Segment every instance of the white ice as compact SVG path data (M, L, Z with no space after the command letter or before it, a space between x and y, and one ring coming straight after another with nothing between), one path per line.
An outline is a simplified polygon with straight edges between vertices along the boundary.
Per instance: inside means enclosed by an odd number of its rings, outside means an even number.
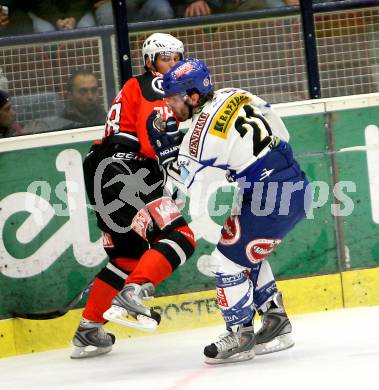
M204 346L217 339L218 334L224 332L221 326L173 333L152 337L143 337L117 341L114 349L110 354L90 359L76 360L69 359L70 349L0 359L0 390L51 390L72 389L157 390L259 390L307 390L311 389L326 390L332 389L345 390L379 390L379 306L375 307L351 309L292 316L296 345L292 349L269 355L259 356L250 361L225 365L208 366L203 363L202 351Z

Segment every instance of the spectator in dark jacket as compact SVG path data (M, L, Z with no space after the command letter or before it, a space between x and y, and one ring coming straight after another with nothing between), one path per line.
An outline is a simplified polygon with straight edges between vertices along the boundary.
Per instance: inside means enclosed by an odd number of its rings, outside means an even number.
M92 6L92 0L33 0L29 7L30 12L29 13L33 21L34 32L45 32L57 30L71 30L76 28L89 27L95 26L95 20L91 10Z
M20 135L24 135L26 133L24 129L16 123L16 112L13 107L12 103L10 101L8 93L0 90L0 138L5 138L12 137Z
M174 17L174 11L170 3L170 0L127 0L126 2L128 22L137 22L169 19ZM111 0L92 0L95 13L96 21L98 25L104 25L113 24L113 17Z
M33 26L32 21L30 17L27 12L28 11L28 7L23 0L0 0L0 36L9 35L25 34L29 34L33 32Z
M285 6L293 6L299 4L299 0L235 0L231 1L219 0L172 0L177 14L180 17L204 16L215 13L239 12Z
M67 83L67 100L62 117L72 122L72 127L83 127L104 124L106 119L106 113L100 101L98 80L96 76L93 72L83 69L85 70L78 70L71 75Z

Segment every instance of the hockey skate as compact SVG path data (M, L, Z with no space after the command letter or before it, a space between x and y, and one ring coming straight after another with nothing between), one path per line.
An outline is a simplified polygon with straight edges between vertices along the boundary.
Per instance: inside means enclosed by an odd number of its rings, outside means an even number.
M110 333L106 333L103 329L101 323L90 321L82 318L73 339L74 349L70 357L74 359L88 358L108 353L112 350L112 347L115 342L115 336Z
M261 355L276 352L290 348L295 344L291 336L292 328L291 324L283 306L282 297L280 293L277 293L273 300L270 303L267 311L263 313L259 311L262 319L262 326L256 335L256 343L254 350L256 355Z
M205 363L210 364L233 363L252 359L255 355L254 351L255 339L254 331L252 326L248 327L240 327L236 332L230 331L220 336L218 341L205 347L204 351L205 359Z
M128 327L151 332L155 330L161 319L160 314L143 304L143 300L151 299L154 294L154 286L150 283L146 283L142 285L131 283L125 285L118 295L112 300L112 305L103 315L104 318L108 320Z

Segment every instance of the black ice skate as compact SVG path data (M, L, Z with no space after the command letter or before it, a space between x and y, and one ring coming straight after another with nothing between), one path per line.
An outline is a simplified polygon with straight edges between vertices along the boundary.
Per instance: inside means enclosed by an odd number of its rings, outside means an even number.
M262 320L262 326L256 335L256 343L254 350L256 355L261 355L276 352L290 348L295 344L291 336L292 328L291 324L283 306L283 303L281 293L277 293L273 300L271 301L267 310L263 313L259 310Z
M82 318L73 339L74 349L70 357L73 359L78 359L92 357L108 353L112 350L112 347L115 342L115 336L110 333L106 333L103 329L101 323L90 321Z
M150 299L153 297L155 289L152 283L146 283L142 285L131 283L125 285L118 295L112 300L112 306L104 313L103 317L108 320L129 327L147 331L154 331L159 323L161 318L159 314L143 304L142 300Z
M254 354L255 336L253 326L249 327L240 327L236 332L230 331L220 336L219 341L206 346L204 350L205 359L205 363L210 364L230 363L249 360L255 357L255 352Z

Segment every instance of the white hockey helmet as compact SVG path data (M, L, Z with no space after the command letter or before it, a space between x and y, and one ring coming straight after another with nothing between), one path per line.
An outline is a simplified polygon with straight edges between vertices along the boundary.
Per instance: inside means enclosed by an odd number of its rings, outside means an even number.
M184 55L184 47L182 42L176 38L169 34L161 33L154 33L147 38L144 42L142 48L143 61L146 65L146 56L153 62L155 61L156 55L163 52L176 53L180 53L182 60Z

